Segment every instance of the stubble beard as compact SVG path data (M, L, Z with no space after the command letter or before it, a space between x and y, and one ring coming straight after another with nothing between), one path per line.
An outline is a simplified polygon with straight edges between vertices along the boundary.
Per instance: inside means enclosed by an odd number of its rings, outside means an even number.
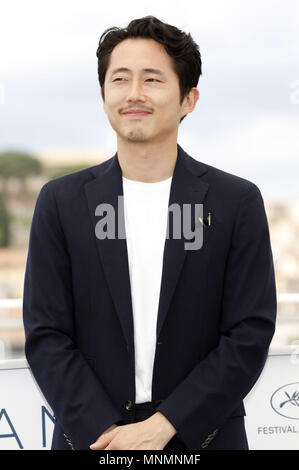
M131 142L143 142L147 140L147 138L146 134L142 128L138 127L134 129L127 132L126 134L126 138Z

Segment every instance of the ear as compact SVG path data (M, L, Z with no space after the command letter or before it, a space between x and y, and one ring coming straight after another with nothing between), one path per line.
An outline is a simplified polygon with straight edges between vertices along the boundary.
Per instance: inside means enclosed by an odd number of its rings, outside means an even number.
M184 114L182 115L185 115L193 111L199 98L200 93L198 89L196 87L192 87L184 99L183 106L182 110Z

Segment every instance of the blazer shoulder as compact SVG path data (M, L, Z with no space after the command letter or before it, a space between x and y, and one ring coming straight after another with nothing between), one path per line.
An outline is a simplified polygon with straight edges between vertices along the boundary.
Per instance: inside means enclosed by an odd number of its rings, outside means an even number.
M113 157L98 164L58 177L52 179L45 182L42 188L46 187L57 194L67 195L68 194L75 195L82 190L82 186L92 180L106 170L106 169Z

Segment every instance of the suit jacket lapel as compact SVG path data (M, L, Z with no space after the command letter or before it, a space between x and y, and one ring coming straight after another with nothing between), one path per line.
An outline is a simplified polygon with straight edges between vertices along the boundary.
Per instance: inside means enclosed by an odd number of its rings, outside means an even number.
M85 189L93 230L100 218L95 215L96 207L100 204L106 203L113 207L115 211L116 228L115 239L99 239L94 232L95 242L119 320L128 346L134 361L134 329L127 245L125 238L117 238L119 226L117 221L121 219L124 227L124 206L119 204L118 196L123 196L122 174L116 152L112 158L100 165L90 168L90 170L96 178L85 184ZM192 212L194 204L202 204L210 184L198 178L208 170L202 163L194 161L177 143L178 154L171 185L169 201L169 207L176 202L183 211L183 204L191 204ZM165 240L160 296L157 321L157 337L158 339L166 317L173 294L188 250L184 249L184 243L190 241L185 238L183 233L181 239L172 239L170 230L170 237ZM195 221L193 221L192 230L194 230Z
M131 292L126 239L108 239L110 238L100 239L94 234L97 249L116 310L130 352L134 352L134 336ZM92 226L94 230L99 218L95 213L96 207L100 204L109 204L115 209L116 231L116 238L118 231L117 217L124 217L123 211L118 211L118 196L123 196L122 174L116 153L112 158L102 164L91 169L96 178L85 185L85 190L92 222Z
M191 204L191 213L194 213L194 204L202 204L208 190L209 184L197 178L207 171L206 167L198 162L194 162L186 152L178 145L178 156L173 176L169 200L169 207L173 204L179 204L181 214L183 214L183 204ZM171 237L171 227L170 229L170 236L165 241L162 274L156 333L158 339L170 305L180 274L186 256L189 251L185 249L185 243L191 242L184 235L183 230L181 230L182 238L176 239ZM191 230L194 231L196 220L194 219L191 225Z

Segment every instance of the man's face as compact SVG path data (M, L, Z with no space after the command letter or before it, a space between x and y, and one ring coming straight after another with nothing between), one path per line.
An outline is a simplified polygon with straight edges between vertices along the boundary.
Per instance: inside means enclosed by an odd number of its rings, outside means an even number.
M177 133L180 118L191 110L186 98L180 106L180 98L179 79L172 67L171 59L161 44L151 39L135 38L122 40L113 50L110 57L110 62L106 73L104 86L105 94L104 109L113 128L119 137L132 142L163 141L167 136ZM134 109L144 110L150 112L145 115L124 114ZM127 70L115 72L118 68L126 68ZM143 69L156 69L160 74L154 71L147 71Z

